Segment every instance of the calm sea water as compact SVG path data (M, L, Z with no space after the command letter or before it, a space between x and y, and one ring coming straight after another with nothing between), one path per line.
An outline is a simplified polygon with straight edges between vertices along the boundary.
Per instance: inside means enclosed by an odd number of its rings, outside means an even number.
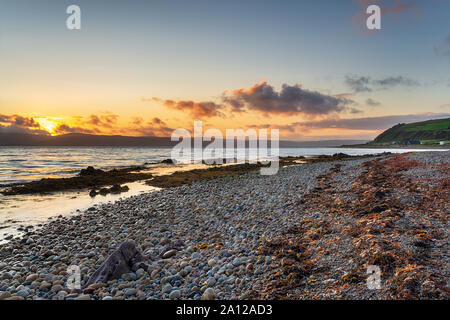
M0 147L0 185L25 182L45 178L74 176L83 168L90 166L102 169L108 169L157 162L170 157L171 148L131 147ZM417 149L368 149L346 148L280 148L280 156L307 156L324 154L329 155L341 152L353 155L380 153L384 151L396 152L421 151Z
M0 184L7 184L37 180L42 178L63 177L74 176L82 169L88 166L93 166L97 168L106 169L116 168L135 165L143 165L144 163L157 162L169 157L171 149L165 148L133 148L111 147L0 147Z
M83 168L90 166L103 169L108 169L159 162L163 159L170 158L171 148L130 147L0 147L0 185L19 183L51 177L63 177L74 176ZM5 242L7 237L11 235L20 235L19 226L38 225L58 215L66 216L78 213L92 206L108 202L113 202L119 199L145 192L150 192L158 189L147 185L142 182L127 183L131 191L120 194L110 194L93 198L89 197L88 190L79 190L63 192L56 192L43 195L37 194L27 195L5 196L0 195L0 243ZM368 149L346 148L281 148L279 156L308 156L325 154L329 155L340 152L352 155L373 154L388 151L392 152L425 151L417 149ZM158 174L168 174L174 171L191 169L189 165L158 165L149 165L151 173Z

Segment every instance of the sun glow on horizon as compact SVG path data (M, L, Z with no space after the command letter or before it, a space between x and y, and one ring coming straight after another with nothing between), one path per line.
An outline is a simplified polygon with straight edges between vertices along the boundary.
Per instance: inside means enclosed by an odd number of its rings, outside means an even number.
M46 117L44 118L35 118L35 119L43 129L47 131L50 135L56 135L55 130L60 123L61 118L52 118Z

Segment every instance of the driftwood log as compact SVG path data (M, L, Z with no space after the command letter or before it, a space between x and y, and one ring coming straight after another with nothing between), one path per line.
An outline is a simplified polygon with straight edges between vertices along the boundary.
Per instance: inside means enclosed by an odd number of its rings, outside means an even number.
M136 271L141 268L147 271L148 267L146 262L148 258L142 255L140 251L137 249L134 241L128 241L121 244L117 250L113 252L101 266L89 279L82 289L86 288L90 285L96 283L106 283L111 280L120 278L123 274Z

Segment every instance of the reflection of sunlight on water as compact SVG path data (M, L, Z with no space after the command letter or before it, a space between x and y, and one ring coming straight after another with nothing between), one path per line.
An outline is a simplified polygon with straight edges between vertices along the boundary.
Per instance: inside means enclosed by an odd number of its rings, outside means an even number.
M61 216L69 216L83 211L95 205L109 202L113 202L119 199L128 197L151 191L160 189L146 185L143 182L125 183L130 189L128 192L117 194L98 195L92 199L89 195L89 190L80 190L68 192L58 192L41 195L32 195L4 196L0 204L0 243L4 242L5 234L16 236L21 233L16 229L20 226L37 225L47 222L52 217Z

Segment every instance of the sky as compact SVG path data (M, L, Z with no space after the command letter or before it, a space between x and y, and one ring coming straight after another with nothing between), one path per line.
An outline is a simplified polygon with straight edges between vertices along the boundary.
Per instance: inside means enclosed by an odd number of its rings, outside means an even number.
M281 138L293 140L371 139L384 130L400 122L411 122L450 116L450 0L371 0L274 1L238 0L219 1L203 0L128 1L78 0L0 0L0 132L25 132L49 134L80 133L170 136L175 128L191 129L195 120L202 120L204 129L279 128ZM366 26L368 4L378 4L381 9L381 30L368 30ZM74 4L81 8L81 30L69 30L66 25L68 6Z

